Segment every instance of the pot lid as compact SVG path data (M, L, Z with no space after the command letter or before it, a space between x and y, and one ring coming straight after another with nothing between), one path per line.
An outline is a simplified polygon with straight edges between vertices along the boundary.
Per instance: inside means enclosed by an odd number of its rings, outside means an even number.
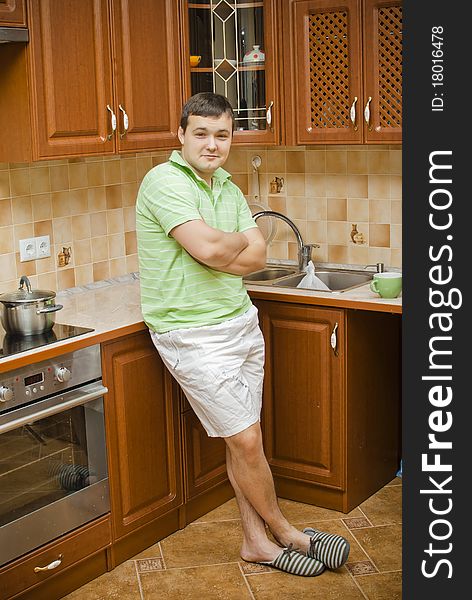
M57 295L54 291L48 290L35 290L29 291L21 289L12 292L8 292L0 295L0 302L9 303L26 303L34 301L48 300L53 298Z

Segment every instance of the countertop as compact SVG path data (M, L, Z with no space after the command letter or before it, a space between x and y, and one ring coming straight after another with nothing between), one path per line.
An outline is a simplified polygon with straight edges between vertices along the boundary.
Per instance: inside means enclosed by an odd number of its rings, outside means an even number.
M92 332L0 359L0 373L29 364L35 360L49 358L96 343L101 343L108 340L145 329L140 307L139 274L133 273L124 276L58 292L56 301L65 307L56 316L56 322L75 326L93 328ZM401 297L394 299L382 299L372 292L367 284L344 293L330 293L296 289L278 288L265 285L256 285L250 284L247 288L252 298L292 302L296 301L304 304L396 313L401 315L402 307Z

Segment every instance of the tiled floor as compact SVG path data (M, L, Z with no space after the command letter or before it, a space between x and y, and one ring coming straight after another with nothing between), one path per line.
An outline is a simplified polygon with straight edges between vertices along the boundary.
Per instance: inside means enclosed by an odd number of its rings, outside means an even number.
M69 600L151 600L164 598L174 600L302 600L401 600L401 479L397 478L347 515L338 512L281 499L280 505L288 520L301 529L309 524L329 532L340 533L350 540L351 550L348 562L336 571L326 570L322 575L312 578L292 576L263 566L246 563L239 558L241 532L238 510L234 499L228 502L97 579L65 597Z

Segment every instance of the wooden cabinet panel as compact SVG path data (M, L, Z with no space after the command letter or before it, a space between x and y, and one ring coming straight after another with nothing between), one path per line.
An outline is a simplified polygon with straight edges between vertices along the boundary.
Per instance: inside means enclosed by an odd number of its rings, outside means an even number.
M118 120L118 134L117 141L119 151L127 151L176 146L181 104L181 83L179 57L178 14L174 0L132 0L116 0L112 3L113 11L115 67L115 110ZM129 119L129 127L126 133L124 126L125 111Z
M285 98L287 144L374 143L401 142L402 40L402 0L290 0L281 4L283 20L288 23L289 43L283 58L283 67Z
M0 26L26 27L26 13L25 0L0 0Z
M105 154L114 152L114 140L106 138L111 131L108 107L112 102L110 41L107 0L40 0L32 0L29 5L30 17L30 47L32 60L33 104L34 127L36 132L36 147L38 158L48 158L86 154Z
M103 345L103 380L109 391L106 397L106 416L109 456L109 470L114 540L183 504L181 477L178 389L174 381L165 368L146 331Z
M30 44L22 46L23 56L5 51L6 67L1 74L1 84L9 93L0 99L1 123L5 138L14 142L0 144L0 160L19 160L26 161L64 157L113 154L174 147L178 146L177 133L182 100L178 5L171 0L28 0ZM16 131L19 120L21 135ZM128 127L125 131L125 111Z
M185 488L185 499L189 500L207 491L227 479L226 466L226 446L223 439L209 437L195 414L191 409L182 414L185 466L184 470Z
M266 368L263 409L265 447L268 460L275 476L289 477L339 487L344 485L344 457L342 451L342 434L344 421L343 356L343 326L344 316L342 311L330 310L272 302L260 302L261 323L266 344ZM335 355L329 340L337 322L338 351Z
M364 44L369 47L364 52L364 105L372 98L369 104L370 116L369 124L365 123L365 139L366 143L385 142L400 142L402 138L402 0L364 0Z

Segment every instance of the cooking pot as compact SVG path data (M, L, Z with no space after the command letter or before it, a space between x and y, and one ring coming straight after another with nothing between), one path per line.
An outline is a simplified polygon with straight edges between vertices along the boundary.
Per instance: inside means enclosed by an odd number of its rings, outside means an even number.
M26 336L43 334L51 330L55 322L55 313L63 308L63 306L55 303L55 299L56 293L49 290L32 290L29 280L26 276L21 276L19 288L17 291L0 295L0 316L2 324L7 334ZM23 288L26 284L26 290Z

